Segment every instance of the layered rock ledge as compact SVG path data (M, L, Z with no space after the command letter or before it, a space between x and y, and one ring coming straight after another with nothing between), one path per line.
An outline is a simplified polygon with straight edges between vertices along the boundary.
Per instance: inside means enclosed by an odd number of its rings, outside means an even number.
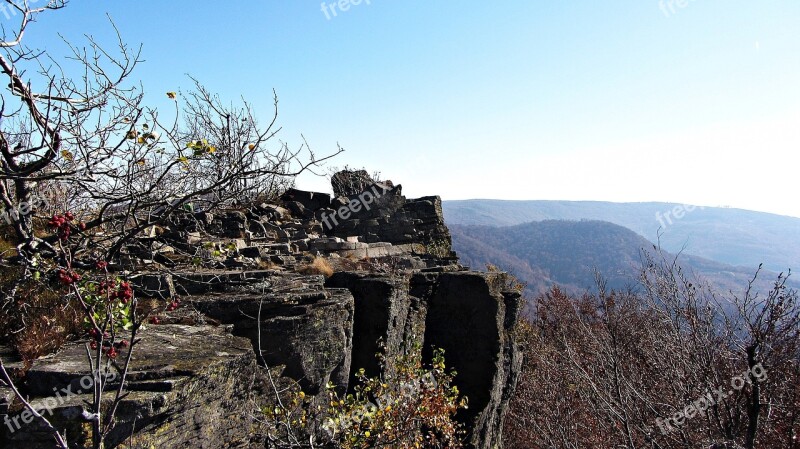
M387 357L397 357L418 341L429 359L433 347L445 349L448 365L459 372L454 382L471 404L456 417L467 426L469 448L490 449L501 448L504 411L515 387L521 360L512 335L520 310L520 295L497 282L493 274L474 272L458 265L443 218L439 197L406 200L399 185L377 184L363 176L355 181L356 191L338 188L339 197L291 189L278 203L219 213L197 211L172 218L167 226L149 231L114 267L119 270L130 269L138 295L156 302L181 295L183 308L161 316L160 324L147 326L135 351L116 428L106 447L143 448L265 448L263 425L254 410L269 402L268 382L296 383L320 406L327 400L326 385L345 392L354 386L354 373L363 368L370 375L379 375L381 369L374 356L383 340ZM36 360L26 373L22 388L32 401L45 400L65 388L74 393L54 406L53 421L76 443L85 438L87 425L81 404L90 397L80 385L88 371L84 344L76 341L54 355ZM54 445L36 422L15 430L7 426L0 427L0 446L49 449ZM369 204L327 226L324 219L358 201L366 191L382 193ZM0 419L19 417L19 405L10 400L9 390L0 389ZM305 269L318 259L325 259L335 273L318 274ZM208 250L214 266L193 267L189 261Z

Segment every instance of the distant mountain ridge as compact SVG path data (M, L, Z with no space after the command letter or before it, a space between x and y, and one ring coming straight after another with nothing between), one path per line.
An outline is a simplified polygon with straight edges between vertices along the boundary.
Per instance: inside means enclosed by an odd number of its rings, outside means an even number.
M531 294L541 293L556 284L574 293L592 290L595 285L595 270L601 275L609 288L621 289L636 285L644 250L656 256L657 250L652 243L627 228L608 222L592 220L571 221L565 220L547 220L503 227L450 225L454 248L459 255L462 263L474 269L483 269L488 262L512 273L527 284ZM707 280L720 292L742 292L758 267L736 267L694 256L682 255L678 259L681 266ZM756 287L762 291L769 288L777 273L764 271ZM665 252L665 256L671 261L674 255Z
M511 226L535 221L552 220L596 220L610 222L629 229L652 242L660 242L662 248L674 253L681 252L729 265L756 268L761 262L769 271L784 272L791 268L800 269L800 218L729 208L694 208L675 203L622 203L583 201L458 200L442 202L447 225L470 225Z

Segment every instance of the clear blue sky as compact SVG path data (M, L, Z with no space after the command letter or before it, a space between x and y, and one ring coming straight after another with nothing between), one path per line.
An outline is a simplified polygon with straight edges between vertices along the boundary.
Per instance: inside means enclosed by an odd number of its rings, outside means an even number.
M105 13L111 14L128 43L143 43L145 62L136 74L156 105L167 92L189 87L188 72L228 100L243 95L266 115L270 113L272 88L279 92L281 139L298 144L302 132L319 154L334 150L338 141L347 151L332 164L364 166L402 184L408 197L438 194L445 199L489 198L683 202L711 206L724 205L800 216L797 175L800 156L800 4L795 0L754 1L736 0L617 0L519 0L496 2L373 0L325 15L318 0L281 0L214 2L131 0L99 1L73 0L68 8L44 17L29 30L28 44L58 50L57 31L73 41L88 32L103 41L111 36ZM329 190L325 179L302 177L300 188Z

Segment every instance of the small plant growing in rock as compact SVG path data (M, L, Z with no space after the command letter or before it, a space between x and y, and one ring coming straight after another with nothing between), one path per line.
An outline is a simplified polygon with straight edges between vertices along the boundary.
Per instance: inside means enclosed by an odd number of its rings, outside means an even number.
M327 395L327 409L320 405L320 397L309 396L295 383L284 386L267 365L266 372L273 397L272 405L259 407L267 431L267 447L277 449L309 448L314 449L358 449L381 448L406 449L461 449L466 432L462 424L454 419L459 410L468 408L468 400L453 383L457 373L446 368L444 350L434 348L431 363L425 364L422 360L422 346L416 342L408 353L389 361L382 353L376 353L383 375L369 377L363 368L356 373L356 383L352 393L345 394L330 381L321 395Z
M451 245L447 241L441 240L437 240L426 245L426 249L429 254L435 257L440 258L444 258L452 256Z
M263 417L266 426L267 440L272 448L289 448L300 447L298 434L301 429L307 429L313 420L312 397L303 392L299 385L295 383L275 392L274 403L260 408L260 412ZM322 445L316 446L312 444L310 447L323 447Z
M358 384L352 393L341 397L331 385L327 385L330 399L329 416L323 427L330 435L336 446L345 449L362 449L378 447L389 447L401 449L423 448L438 449L455 449L463 447L461 440L465 434L462 427L454 418L459 409L467 408L467 398L462 396L453 382L457 372L446 369L444 349L434 349L431 365L422 364L421 347L417 344L410 353L388 362L382 354L377 354L384 372L393 373L384 376L368 377L362 368L357 374Z
M491 264L487 264L486 267L488 274L488 279L491 286L496 289L502 291L513 291L521 294L527 287L527 283L522 283L515 277L507 272L504 271L495 265Z

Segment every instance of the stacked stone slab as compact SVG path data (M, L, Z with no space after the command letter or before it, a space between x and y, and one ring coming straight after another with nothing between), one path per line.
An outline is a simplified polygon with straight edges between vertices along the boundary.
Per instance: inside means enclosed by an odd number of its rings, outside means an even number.
M172 268L177 264L175 254L195 255L212 252L225 253L227 257L206 268L217 269L256 269L264 262L291 269L311 255L335 255L353 258L374 258L405 255L434 259L430 265L453 263L457 261L451 249L451 238L443 220L441 201L437 196L410 200L401 195L402 188L374 182L366 191L371 196L365 197L363 192L333 199L328 194L291 189L282 196L279 204L262 204L246 211L196 212L180 211L163 226L153 227L133 244L126 246L120 268L131 270L160 265Z

